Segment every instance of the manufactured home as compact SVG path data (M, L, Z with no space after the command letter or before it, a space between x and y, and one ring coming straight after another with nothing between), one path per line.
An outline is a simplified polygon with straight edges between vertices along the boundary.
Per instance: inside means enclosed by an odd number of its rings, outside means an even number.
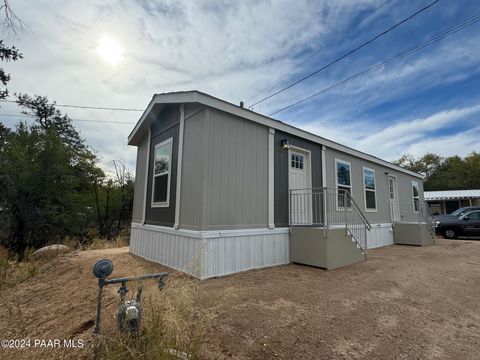
M129 136L128 143L137 147L136 175L130 249L133 254L191 274L202 279L253 269L290 263L299 263L331 269L366 260L368 249L395 244L426 245L434 242L431 216L424 202L422 176L378 158L198 91L156 94Z

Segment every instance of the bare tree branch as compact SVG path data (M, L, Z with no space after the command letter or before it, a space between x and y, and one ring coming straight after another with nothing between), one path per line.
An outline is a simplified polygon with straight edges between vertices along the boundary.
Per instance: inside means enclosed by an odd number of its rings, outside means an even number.
M5 33L13 35L14 39L15 38L19 37L19 33L23 33L25 30L29 30L31 33L31 30L15 13L12 9L9 3L9 0L3 0L3 2L0 6L0 12L4 12L4 21L3 30Z

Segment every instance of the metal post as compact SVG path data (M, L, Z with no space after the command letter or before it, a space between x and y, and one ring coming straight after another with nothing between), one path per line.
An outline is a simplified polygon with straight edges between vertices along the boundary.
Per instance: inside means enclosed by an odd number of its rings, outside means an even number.
M104 283L104 279L99 279L99 290L97 298L97 311L96 315L95 326L93 336L93 359L95 360L98 358L99 340L100 325L101 319L101 303L103 292Z
M290 188L289 193L289 218L290 232L292 229L293 224L292 221L292 191Z
M169 273L161 273L149 274L132 277L128 277L112 279L106 279L113 272L113 265L111 261L107 259L103 259L96 262L92 270L94 276L98 278L99 290L97 298L97 311L95 321L95 325L93 333L93 359L96 360L98 356L100 341L101 315L101 305L104 285L121 283L122 285L118 291L120 295L121 303L119 309L124 304L125 296L128 290L125 282L149 279L158 279L159 283L159 289L162 289L165 285L163 280ZM141 289L137 295L137 299L140 299L141 293Z
M323 188L322 190L323 196L323 209L324 225L327 226L328 226L328 218L327 214L328 208L327 199L328 191L327 193L327 188Z
M364 247L363 252L364 250L364 260L367 261L367 252L368 246L367 229L365 225L364 228L364 241L365 241L363 245Z
M344 214L345 230L346 236L348 236L347 225L347 202L346 204L347 196L346 191L344 191L343 196L343 200Z

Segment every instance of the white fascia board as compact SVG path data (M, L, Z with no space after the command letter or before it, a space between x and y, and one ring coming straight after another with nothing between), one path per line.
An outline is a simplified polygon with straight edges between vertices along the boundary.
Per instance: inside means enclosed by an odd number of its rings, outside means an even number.
M147 115L148 115L155 104L155 97L157 96L153 96L152 99L136 124L134 128L131 132L128 137L128 145L138 145L137 143L133 144L132 139L134 136L138 131L140 127L143 123Z
M410 175L421 179L425 178L420 174L413 172L374 156L335 142L284 123L266 116L233 104L198 91L193 91L179 92L160 94L155 95L132 132L129 137L129 145L136 145L131 140L142 125L142 123L154 104L181 103L199 103L203 105L218 109L263 125L325 146L348 154Z

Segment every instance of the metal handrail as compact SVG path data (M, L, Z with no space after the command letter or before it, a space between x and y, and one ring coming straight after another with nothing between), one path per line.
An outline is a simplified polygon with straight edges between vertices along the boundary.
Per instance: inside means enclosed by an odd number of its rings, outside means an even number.
M352 238L357 244L364 254L366 255L367 251L367 230L370 231L372 227L363 215L358 207L353 201L349 192L343 192L344 200L344 215L345 227L347 234L350 234ZM347 200L350 200L350 206L347 207L346 204L348 204ZM352 211L346 211L349 207Z
M348 192L346 193L351 203L352 204L353 204L357 214L361 217L364 223L368 230L371 230L372 228L372 227L368 220L360 209L360 208L354 200L350 193Z
M392 203L394 207L393 210L398 212L401 218L405 218L409 219L418 223L418 224L425 223L426 226L433 239L435 236L435 223L430 209L428 205L425 201L418 201L418 207L416 212L415 209L415 203L412 201L397 201Z
M290 211L290 226L322 226L325 232L329 225L343 225L352 238L358 245L361 250L366 254L367 250L367 236L366 232L372 229L371 225L362 211L349 192L341 192L335 188L320 187L316 188L291 189L289 205ZM339 207L339 198L343 197L343 206Z
M422 211L420 213L422 217L425 221L427 228L429 231L432 237L434 238L435 234L435 222L431 210L426 202L422 202L422 206L421 207ZM426 214L423 213L423 210L425 210Z

